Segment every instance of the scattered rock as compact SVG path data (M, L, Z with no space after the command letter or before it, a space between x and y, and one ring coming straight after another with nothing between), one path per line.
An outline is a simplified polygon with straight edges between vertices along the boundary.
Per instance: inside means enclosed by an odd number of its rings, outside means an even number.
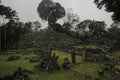
M35 57L33 57L28 60L31 62L38 62L39 60L39 58Z
M25 69L21 70L23 69L20 67L11 75L6 75L2 78L0 78L0 80L30 80L30 77L29 79L28 74L33 73L33 72Z
M39 58L40 60L38 61L40 61L38 65L35 66L35 68L41 71L49 71L50 72L55 71L59 71L60 69L60 67L58 63L57 62L57 61L59 57L60 56L56 56L54 52L53 56L51 53L52 52L48 50L47 52L47 50L45 51L46 50L42 51L41 55L40 53L39 56L40 54Z
M99 75L102 76L104 75L104 71L101 69L99 69L98 72Z
M29 70L25 69L23 69L23 73L26 74L33 74L33 72Z
M8 61L14 61L20 59L20 56L10 56L8 59Z
M68 58L65 58L63 63L62 66L63 69L70 69L70 64L69 66L70 62Z

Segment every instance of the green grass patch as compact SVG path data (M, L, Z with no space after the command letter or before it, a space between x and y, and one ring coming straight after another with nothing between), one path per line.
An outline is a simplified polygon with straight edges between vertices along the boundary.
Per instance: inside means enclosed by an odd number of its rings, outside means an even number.
M96 49L98 47L94 45L80 45L78 46L74 46L74 47L82 49L85 48Z
M21 57L21 59L14 61L7 61L8 57L12 55L1 55L0 56L0 76L2 76L13 73L18 67L21 67L29 70L33 70L34 69L33 66L37 63L29 63L31 62L27 59L24 58L27 57L37 56L33 54L27 55L17 54L13 54L13 55L17 55Z
M101 79L102 80L112 80L111 77L111 73L107 72L105 72L105 76L102 76L102 77L97 74L97 71L98 67L102 66L102 63L94 63L86 62L82 62L82 57L77 55L76 58L77 63L81 63L79 64L71 64L71 69L69 70L65 70L61 69L63 70L56 72L44 72L46 71L41 72L36 70L34 70L34 65L38 64L36 63L32 63L28 60L30 59L25 59L25 57L32 57L37 55L33 54L25 55L21 54L10 54L6 55L0 55L0 76L2 76L7 75L12 73L19 67L25 68L26 69L31 70L35 72L36 73L29 76L31 80L83 80L87 79L85 77L85 75L89 75L91 77L87 80L94 80L96 77ZM63 62L64 58L68 57L67 58L71 61L71 55L67 53L55 50L51 52L54 53L59 56L58 61L59 64L61 65ZM11 56L12 55L17 55L21 57L21 59L14 61L8 62L10 61L5 61L7 60L9 56Z

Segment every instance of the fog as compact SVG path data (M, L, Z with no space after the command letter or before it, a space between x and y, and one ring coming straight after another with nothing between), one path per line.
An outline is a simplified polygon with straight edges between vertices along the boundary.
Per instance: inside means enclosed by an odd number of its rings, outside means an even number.
M100 10L96 8L96 5L92 2L95 0L52 0L55 2L59 2L65 9L70 8L72 8L76 14L78 14L80 18L80 22L81 21L88 19L94 20L105 21L105 22L107 25L108 28L112 23L113 22L111 18L112 13L109 13L104 10L105 9ZM18 13L18 15L20 19L20 21L24 22L33 21L40 21L45 27L46 22L45 24L40 18L37 12L37 10L38 4L43 0L2 0L2 3L8 6L12 7L12 9L16 10Z

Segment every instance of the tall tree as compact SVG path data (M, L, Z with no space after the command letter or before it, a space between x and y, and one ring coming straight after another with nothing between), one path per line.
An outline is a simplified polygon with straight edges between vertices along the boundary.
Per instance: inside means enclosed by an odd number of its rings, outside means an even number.
M7 35L6 40L7 38L6 42L7 46L6 48L8 49L12 48L17 49L17 46L19 45L17 45L20 38L23 33L22 30L23 32L23 26L22 28L23 23L19 22L17 22L14 20L9 20L9 22L5 25L7 25L6 32L7 30L7 34L6 37Z
M42 0L42 1L39 5L37 9L38 12L40 17L41 17L42 20L48 21L48 24L55 27L54 25L56 24L57 20L63 17L64 17L65 13L65 9L58 3L54 2L51 0Z
M79 33L82 33L88 30L89 29L89 25L93 22L90 20L85 20L81 22L77 25L77 29Z
M94 0L94 3L98 6L96 7L100 9L104 6L106 11L109 12L113 12L112 19L116 22L120 22L120 0Z
M64 27L64 33L68 34L69 36L70 34L70 32L74 30L75 30L77 23L78 25L79 20L79 16L78 15L74 13L74 12L71 8L66 10L66 14L64 20L63 29Z
M10 7L0 4L0 17L3 21L1 25L0 34L0 41L1 45L0 43L0 49L2 49L2 50L7 48L7 40L8 42L7 38L8 39L7 37L9 32L7 31L10 26L9 27L6 23L10 21L8 20L18 20L16 11L11 9ZM7 21L6 22L6 20L7 20Z
M119 37L120 33L120 28L119 27L115 25L116 26L112 25L108 30L106 36L106 44L115 50L119 50L120 46L120 35Z
M89 26L89 31L91 35L91 37L92 37L94 42L100 45L104 44L104 42L103 37L105 33L105 29L106 25L104 21L92 21L92 22Z
M6 47L6 36L7 32L6 34L6 28L5 24L6 24L5 20L8 19L12 19L16 17L17 17L16 12L17 11L13 10L9 7L5 6L1 4L0 5L0 16L3 21L4 29L4 50ZM1 34L1 33L0 32L0 34ZM0 35L0 37L1 37L1 36Z
M82 41L86 41L87 39L95 43L99 43L100 41L100 43L104 40L102 40L105 33L105 29L106 25L104 21L96 21L92 20L94 21L90 20L86 20L82 22L81 22L77 25L78 33L80 33L80 38L81 36ZM90 40L89 38L90 36Z
M92 20L85 20L81 22L78 24L77 23L76 31L78 35L78 37L81 41L82 44L89 44L89 43L91 39L90 39L89 26L92 22Z
M33 29L33 23L31 22L26 22L24 25L24 32L27 33L33 32L32 27Z

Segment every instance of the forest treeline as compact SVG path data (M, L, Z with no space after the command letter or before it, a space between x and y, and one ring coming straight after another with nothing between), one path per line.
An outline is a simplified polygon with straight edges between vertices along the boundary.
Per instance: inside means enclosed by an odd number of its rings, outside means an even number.
M114 22L111 26L107 27L106 23L103 21L89 20L85 20L81 22L79 18L81 18L75 13L74 13L72 9L66 9L59 3L54 2L50 0L42 0L42 1L38 6L37 10L40 18L45 21L48 22L48 26L44 29L41 29L41 27L43 27L39 21L29 22L20 22L19 19L17 12L10 7L3 5L1 1L0 2L0 19L1 17L0 26L0 50L18 49L20 40L22 40L23 36L27 34L39 34L40 33L45 34L47 35L43 37L45 38L45 37L47 38L49 33L50 34L55 36L59 36L59 34L65 34L59 37L63 38L62 39L66 37L67 36L71 37L69 38L67 39L73 39L74 41L75 39L74 44L80 45L78 44L87 45L92 44L100 46L107 46L113 49L114 50L119 50L120 46L120 29L118 25L119 25L120 17L119 5L120 1L118 0L110 0L112 1L104 0L95 0L94 2L100 10L104 5L107 12L113 12L112 18ZM64 20L63 21L63 24L61 24L57 21L60 19ZM34 38L40 37L43 35L36 36L38 35L34 36ZM61 42L68 41L66 40L62 41L61 39ZM65 43L64 43L64 45L70 45ZM56 45L56 47L58 46L60 45ZM112 6L110 5L113 4ZM47 39L50 40L52 39Z

